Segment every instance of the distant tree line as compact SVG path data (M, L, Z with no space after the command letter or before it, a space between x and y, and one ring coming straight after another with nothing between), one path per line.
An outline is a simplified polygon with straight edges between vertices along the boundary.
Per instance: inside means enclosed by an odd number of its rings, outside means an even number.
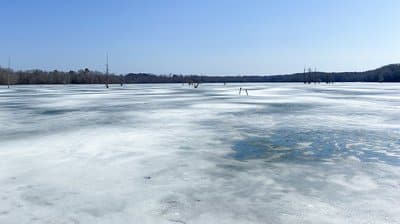
M21 71L15 71L8 69L0 68L0 84L5 85L9 82L11 85L18 84L96 84L115 83L119 83L123 80L123 76L118 76L113 74L109 75L105 75L104 73L96 71L92 71L88 69L83 69L76 71L71 71L67 72L55 70L53 71L33 70Z
M400 82L400 64L392 64L373 70L362 72L345 72L335 73L315 72L298 73L287 75L257 76L211 76L189 75L179 75L175 74L163 75L157 75L145 73L130 73L126 75L119 75L111 74L107 75L98 71L92 71L86 68L81 70L68 72L55 70L53 71L33 70L21 71L15 71L8 69L0 68L0 85L7 85L9 82L11 85L20 84L98 84L145 83L206 83L245 82L298 82L311 83L324 82L328 83L337 82Z

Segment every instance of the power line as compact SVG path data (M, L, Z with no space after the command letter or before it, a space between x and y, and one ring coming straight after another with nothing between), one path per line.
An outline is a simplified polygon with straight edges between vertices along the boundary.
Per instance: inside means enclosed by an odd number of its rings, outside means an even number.
M8 57L8 63L7 78L7 83L9 89L10 87L10 80L11 66L11 59L12 58Z
M105 84L107 89L108 88L109 88L108 82L109 70L108 55L108 53L106 53L106 84Z

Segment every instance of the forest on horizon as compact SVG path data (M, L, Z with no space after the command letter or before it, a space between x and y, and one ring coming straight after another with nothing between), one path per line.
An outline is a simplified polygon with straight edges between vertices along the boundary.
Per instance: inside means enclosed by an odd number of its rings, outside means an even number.
M36 70L16 71L10 69L0 68L0 85L51 84L115 84L146 83L213 83L236 82L302 82L306 83L319 82L333 83L334 82L400 82L400 64L392 64L381 67L377 69L363 72L340 72L332 73L312 71L301 73L283 75L245 76L218 76L196 75L184 75L178 74L158 75L147 73L131 73L124 75L106 74L102 72L83 69L76 71L70 71L66 72L57 70L51 71Z

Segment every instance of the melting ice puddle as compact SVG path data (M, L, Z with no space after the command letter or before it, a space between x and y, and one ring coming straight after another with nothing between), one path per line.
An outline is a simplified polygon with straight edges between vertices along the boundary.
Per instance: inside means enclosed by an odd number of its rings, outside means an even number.
M367 132L358 130L349 131L335 130L326 130L298 132L289 129L287 130L281 130L273 131L265 137L252 137L242 140L236 142L232 148L234 152L231 156L237 160L262 159L269 161L285 161L290 162L309 161L313 160L318 161L328 161L349 158L358 159L364 162L379 162L397 166L400 166L400 150L389 144L393 141L392 136L388 136L386 132L378 133L371 131ZM354 145L350 142L358 142Z

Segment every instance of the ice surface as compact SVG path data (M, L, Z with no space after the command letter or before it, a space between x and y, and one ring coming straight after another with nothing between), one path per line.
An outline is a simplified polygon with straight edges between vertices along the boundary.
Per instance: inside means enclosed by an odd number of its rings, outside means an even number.
M400 223L400 86L396 84L373 84L365 83L322 85L284 84L201 84L197 90L180 84L112 86L106 90L103 85L45 86L14 86L0 89L0 223L211 223ZM249 88L249 96L238 96L239 87Z

